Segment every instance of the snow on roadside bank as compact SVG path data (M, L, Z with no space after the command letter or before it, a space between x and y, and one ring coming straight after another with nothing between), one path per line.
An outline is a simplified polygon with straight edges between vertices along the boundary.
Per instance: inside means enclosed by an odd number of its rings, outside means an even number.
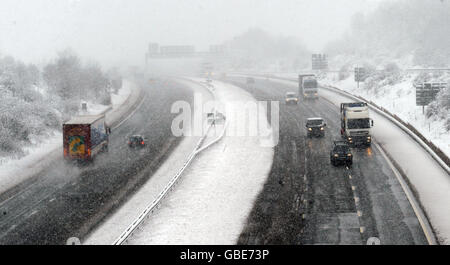
M161 208L146 221L127 243L131 244L235 244L257 197L263 186L270 171L274 152L272 147L261 147L259 136L233 136L225 135L221 141L200 153L187 170L173 193L168 196L163 203ZM253 97L238 87L214 81L215 92L218 101L222 102L251 101L256 102ZM230 127L236 122L235 117L226 117ZM243 131L241 135L247 135Z
M25 155L19 159L5 158L0 161L0 194L25 180L46 167L50 162L59 157L62 156L62 135L61 131L55 130L46 137L32 138L30 146L24 148ZM118 95L112 95L112 108L115 109L122 105L131 93L131 90L133 83L125 80L123 87L119 90ZM106 110L108 106L97 104L88 104L88 111L83 114L97 114Z

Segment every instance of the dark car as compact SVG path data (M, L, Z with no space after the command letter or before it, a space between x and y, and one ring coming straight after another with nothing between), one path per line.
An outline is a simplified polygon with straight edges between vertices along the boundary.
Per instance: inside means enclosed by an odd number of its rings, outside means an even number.
M323 137L325 134L325 130L326 124L322 118L308 118L305 126L307 129L307 136L309 137L316 136Z
M134 136L130 136L128 140L128 146L131 147L144 147L145 145L145 140L143 136L139 135L132 135Z
M347 165L352 165L353 160L353 156L351 152L350 146L348 145L346 141L336 141L333 143L333 147L330 153L330 162L335 166L336 166L343 163Z

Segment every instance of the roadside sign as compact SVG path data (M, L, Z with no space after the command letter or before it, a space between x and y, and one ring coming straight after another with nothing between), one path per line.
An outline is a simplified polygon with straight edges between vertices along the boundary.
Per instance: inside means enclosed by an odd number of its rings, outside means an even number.
M355 82L364 82L367 77L366 69L362 67L355 67L354 72L354 76Z
M324 70L328 69L328 58L326 54L312 54L312 70Z
M416 105L419 106L426 106L432 102L436 97L437 94L443 89L447 86L447 83L418 83L414 85L416 89Z

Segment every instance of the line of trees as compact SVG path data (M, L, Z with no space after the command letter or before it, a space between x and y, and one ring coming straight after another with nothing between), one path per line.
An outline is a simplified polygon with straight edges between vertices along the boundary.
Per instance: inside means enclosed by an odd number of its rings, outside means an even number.
M99 65L95 63L90 63L86 65L82 65L79 57L70 51L59 52L57 59L53 62L46 65L43 69L42 76L44 81L48 88L49 92L60 97L64 103L64 112L75 111L79 106L79 102L88 100L105 105L111 104L110 89L110 83L108 78Z

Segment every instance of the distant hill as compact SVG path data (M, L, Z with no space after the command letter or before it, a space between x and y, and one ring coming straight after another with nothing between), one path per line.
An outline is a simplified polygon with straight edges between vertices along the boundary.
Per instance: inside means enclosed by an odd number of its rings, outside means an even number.
M408 58L412 65L428 67L450 67L450 0L399 0L381 2L379 7L373 12L368 15L358 14L353 17L349 31L340 39L329 43L326 48L326 52L331 55L348 55L368 59L372 57L397 59Z

